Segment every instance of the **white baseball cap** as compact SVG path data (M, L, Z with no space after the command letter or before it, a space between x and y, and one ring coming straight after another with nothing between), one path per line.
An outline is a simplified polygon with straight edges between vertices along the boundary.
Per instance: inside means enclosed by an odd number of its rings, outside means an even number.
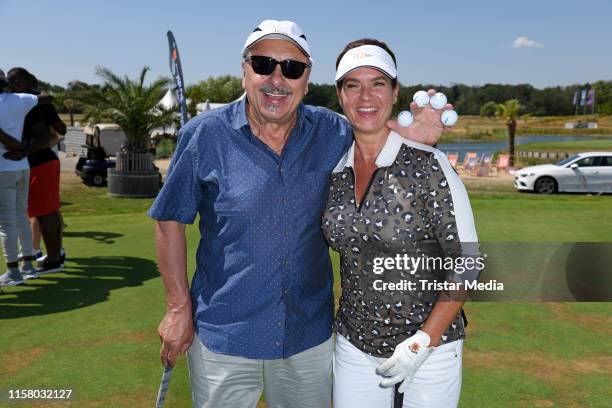
M300 27L295 23L291 21L263 20L248 37L242 49L242 55L249 48L261 40L266 39L278 39L290 41L299 48L301 52L305 54L309 58L311 63L313 62L305 35Z
M338 65L335 77L336 82L342 79L353 70L363 67L368 67L376 69L380 71L384 74L393 79L397 78L397 69L392 57L387 51L380 47L375 45L362 45L351 49L344 54Z

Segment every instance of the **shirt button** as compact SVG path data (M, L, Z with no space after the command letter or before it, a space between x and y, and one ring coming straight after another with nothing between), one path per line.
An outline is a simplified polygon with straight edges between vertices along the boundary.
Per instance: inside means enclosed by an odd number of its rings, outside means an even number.
M283 266L287 266L288 265L288 261L286 260L283 261Z
M277 345L275 346L280 346L280 342L277 341L275 344Z
M288 294L288 290L286 289L284 289L283 292L286 296Z
M282 326L282 322L279 321L278 324L279 327Z

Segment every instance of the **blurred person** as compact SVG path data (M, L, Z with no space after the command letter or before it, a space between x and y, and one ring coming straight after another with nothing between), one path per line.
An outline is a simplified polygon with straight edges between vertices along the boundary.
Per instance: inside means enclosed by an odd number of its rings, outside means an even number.
M59 117L53 105L48 104L35 107L26 115L23 132L23 142L25 146L30 167L28 209L29 217L37 220L47 253L44 257L40 258L36 271L39 275L62 270L64 262L62 254L62 226L59 214L60 203L59 192L60 167L59 158L51 148L54 132L63 136L66 132L66 125ZM19 93L37 94L38 80L24 68L18 67L10 70L7 74L8 83L13 91Z
M42 261L44 257L41 246L42 232L37 218L35 217L30 218L30 222L32 233L32 249L34 255L38 261ZM50 146L54 153L59 156L58 144L61 139L56 131L53 127L49 127L50 141ZM63 235L63 231L68 227L65 223L60 209L58 212L60 219L62 237ZM60 252L60 257L65 261L65 251L62 245Z
M52 98L48 96L40 97L30 94L12 93L6 92L8 86L4 72L0 70L0 241L8 270L0 276L0 285L9 286L22 284L25 278L34 277L36 273L32 264L32 237L27 215L27 207L29 183L29 167L24 147L22 142L24 119L28 112L40 103L50 103ZM25 261L20 272L19 265L18 242L20 242Z
M444 291L420 288L422 280L429 282L445 281L444 272L423 267L407 272L398 268L375 270L376 259L394 259L399 255L416 258L425 256L442 259L463 254L462 244L478 242L468 196L463 184L443 153L435 148L403 138L387 126L399 92L399 87L395 56L385 43L371 39L361 39L348 44L337 58L335 77L339 102L353 130L354 142L334 170L330 180L328 197L322 220L323 233L331 247L340 253L341 296L334 326L336 337L334 357L333 408L361 408L456 407L460 397L463 337L465 332L461 308L465 299L461 291L453 298ZM435 110L429 105L423 108L432 119L429 125L443 129L440 117L443 110ZM409 280L415 284L415 289L385 289L381 282L399 283ZM453 109L448 103L443 109Z

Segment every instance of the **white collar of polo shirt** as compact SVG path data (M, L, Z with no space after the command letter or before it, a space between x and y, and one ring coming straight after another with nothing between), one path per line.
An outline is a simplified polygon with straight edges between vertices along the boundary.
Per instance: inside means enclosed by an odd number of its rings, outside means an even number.
M431 152L438 150L430 146L426 145L404 138L395 132L391 131L375 162L378 168L391 166L396 158L401 146L404 144L423 150ZM354 168L355 141L354 140L350 148L340 161L333 171L335 173L343 171L347 167Z

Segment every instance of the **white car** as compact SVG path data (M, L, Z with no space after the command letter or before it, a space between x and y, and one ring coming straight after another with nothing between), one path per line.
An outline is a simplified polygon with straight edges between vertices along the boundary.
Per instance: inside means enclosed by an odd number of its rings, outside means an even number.
M584 152L565 159L555 164L549 164L526 167L517 171L515 175L515 187L519 190L524 190L547 194L558 192L577 192L612 193L612 152Z

